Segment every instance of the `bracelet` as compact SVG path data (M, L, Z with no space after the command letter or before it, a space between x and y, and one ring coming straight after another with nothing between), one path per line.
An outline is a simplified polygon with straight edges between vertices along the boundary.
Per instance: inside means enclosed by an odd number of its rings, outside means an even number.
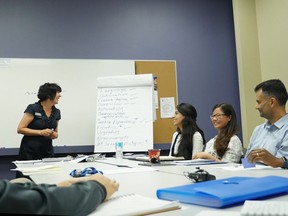
M284 161L284 164L282 168L287 169L288 169L288 161L286 157L284 156L280 158Z

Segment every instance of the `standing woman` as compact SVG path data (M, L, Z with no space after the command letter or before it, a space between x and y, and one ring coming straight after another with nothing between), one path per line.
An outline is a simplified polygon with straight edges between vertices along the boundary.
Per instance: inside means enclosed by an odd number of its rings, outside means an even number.
M232 105L225 103L216 104L213 108L212 113L210 117L213 125L215 129L217 129L218 133L216 136L207 142L204 152L200 152L194 155L193 159L199 159L197 158L207 159L211 159L218 162L222 161L227 162L239 163L240 159L243 154L242 148L242 144L239 138L236 134L238 130L237 122L236 113Z
M58 122L61 118L60 110L55 107L61 95L62 90L60 86L54 83L46 83L41 85L39 89L38 94L39 101L33 104L28 105L20 122L17 129L17 133L24 135L22 139L19 154L19 160L32 160L45 158L54 156L54 150L52 144L52 139L56 139L58 136Z
M195 108L190 104L186 103L182 103L177 106L175 113L174 120L174 124L177 128L177 131L173 134L172 143L170 150L169 156L183 156L187 160L191 160L193 155L197 153L202 151L205 142L204 135L203 131L199 128L196 122L197 116L197 112Z

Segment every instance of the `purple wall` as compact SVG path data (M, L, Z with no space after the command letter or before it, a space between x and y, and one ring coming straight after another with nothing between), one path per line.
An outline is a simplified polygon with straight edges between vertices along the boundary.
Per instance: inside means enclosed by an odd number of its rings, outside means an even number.
M241 121L235 41L233 18L232 0L109 0L25 0L0 0L0 57L7 58L73 58L118 59L153 60L176 60L177 64L178 92L178 102L190 102L197 108L199 114L198 123L203 129L207 140L215 135L216 131L211 124L209 116L214 105L219 102L229 102L235 107L240 125Z

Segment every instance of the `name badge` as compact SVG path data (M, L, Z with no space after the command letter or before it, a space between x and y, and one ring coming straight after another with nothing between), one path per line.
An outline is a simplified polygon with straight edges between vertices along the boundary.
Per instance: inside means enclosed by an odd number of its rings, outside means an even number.
M41 117L41 113L35 112L35 116Z

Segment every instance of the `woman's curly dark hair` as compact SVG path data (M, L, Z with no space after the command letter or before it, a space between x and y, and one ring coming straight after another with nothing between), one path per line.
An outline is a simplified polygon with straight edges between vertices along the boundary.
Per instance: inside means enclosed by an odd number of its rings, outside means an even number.
M37 96L39 98L40 102L43 101L48 100L46 99L54 100L57 93L62 91L61 87L55 83L46 83L42 85L39 88Z

